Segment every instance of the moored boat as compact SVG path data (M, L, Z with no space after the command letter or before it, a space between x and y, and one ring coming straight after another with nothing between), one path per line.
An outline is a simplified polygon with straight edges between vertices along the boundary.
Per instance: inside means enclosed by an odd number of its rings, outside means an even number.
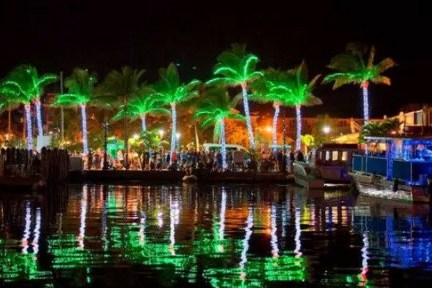
M366 137L366 148L365 153L354 155L351 175L359 193L367 196L376 197L392 200L408 202L430 202L432 190L432 138L411 138L389 137Z

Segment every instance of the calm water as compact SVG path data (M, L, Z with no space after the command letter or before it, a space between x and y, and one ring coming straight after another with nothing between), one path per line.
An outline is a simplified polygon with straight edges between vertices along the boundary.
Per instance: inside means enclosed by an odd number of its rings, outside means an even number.
M114 186L86 185L69 187L68 191L61 191L52 196L36 199L13 199L6 197L0 199L0 277L2 286L15 287L281 287L432 287L432 231L429 207L382 203L372 199L352 198L348 192L319 192L309 193L297 188L286 186L229 185L225 186Z

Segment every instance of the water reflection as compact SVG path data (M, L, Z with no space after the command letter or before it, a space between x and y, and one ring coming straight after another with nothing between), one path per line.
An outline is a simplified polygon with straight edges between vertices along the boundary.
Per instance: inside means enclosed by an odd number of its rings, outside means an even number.
M24 283L37 287L60 285L64 287L133 287L144 283L150 287L196 286L201 287L238 287L288 286L294 284L326 286L391 286L403 277L419 285L432 280L432 230L427 207L397 205L360 198L355 200L348 193L330 192L310 192L288 186L251 186L247 185L207 186L186 185L180 186L103 186L86 185L70 187L69 192L53 194L42 201L31 199L0 199L1 235L1 280L11 287Z

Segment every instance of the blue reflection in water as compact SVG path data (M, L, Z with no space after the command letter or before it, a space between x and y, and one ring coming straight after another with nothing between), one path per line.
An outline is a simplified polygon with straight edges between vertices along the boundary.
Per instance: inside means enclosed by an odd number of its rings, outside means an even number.
M354 223L355 231L363 234L363 242L364 246L362 250L363 266L367 268L367 263L370 258L386 259L386 261L375 261L373 266L384 267L407 268L420 267L423 269L432 270L432 263L431 259L432 249L432 230L429 223L427 222L427 218L407 215L406 217L395 219L389 216L380 218L378 217L372 217L358 216L354 217Z

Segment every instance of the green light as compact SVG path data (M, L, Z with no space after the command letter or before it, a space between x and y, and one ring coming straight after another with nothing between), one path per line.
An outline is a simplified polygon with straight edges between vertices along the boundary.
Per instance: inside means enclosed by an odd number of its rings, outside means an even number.
M368 86L370 82L377 84L391 85L391 79L381 74L387 70L395 66L396 64L392 58L386 58L377 64L374 64L375 52L375 48L372 46L369 51L369 55L366 55L363 48L353 43L349 43L346 48L346 52L337 55L332 58L328 67L331 69L339 71L328 75L324 78L323 83L334 82L333 89L336 89L344 85L351 84L360 85L363 91L363 111L365 123L369 121L369 109Z
M143 86L138 90L136 97L130 100L127 105L127 110L122 106L116 115L111 120L115 121L119 120L125 117L133 119L138 119L139 117L142 121L142 130L143 132L147 130L145 119L147 114L156 114L169 113L169 110L161 106L165 105L165 102L157 97L156 91L152 88L148 86Z
M231 99L224 89L220 87L213 87L203 92L203 100L199 105L194 117L202 119L201 127L205 128L211 125L214 125L213 136L213 143L222 143L221 154L222 152L222 162L224 171L228 167L226 159L226 149L225 145L226 141L225 132L225 125L224 123L225 119L234 119L245 120L244 116L236 113L235 108L238 100L237 98Z
M250 83L258 79L263 76L263 73L259 71L255 71L256 65L259 61L259 58L255 55L246 52L245 45L240 45L236 43L232 45L231 49L223 52L218 56L217 61L218 61L213 70L213 74L217 76L206 83L210 85L217 84L221 84L225 86L242 86L242 95L248 131L249 142L252 149L254 149L255 145L253 131L250 116L247 87Z
M186 84L181 82L177 68L174 63L170 63L166 69L163 68L159 70L160 80L156 83L154 87L158 98L165 103L169 103L171 107L172 129L171 134L170 161L171 162L173 158L173 153L176 148L177 119L176 114L177 114L176 107L177 104L187 101L199 96L198 87L201 81L193 80Z

